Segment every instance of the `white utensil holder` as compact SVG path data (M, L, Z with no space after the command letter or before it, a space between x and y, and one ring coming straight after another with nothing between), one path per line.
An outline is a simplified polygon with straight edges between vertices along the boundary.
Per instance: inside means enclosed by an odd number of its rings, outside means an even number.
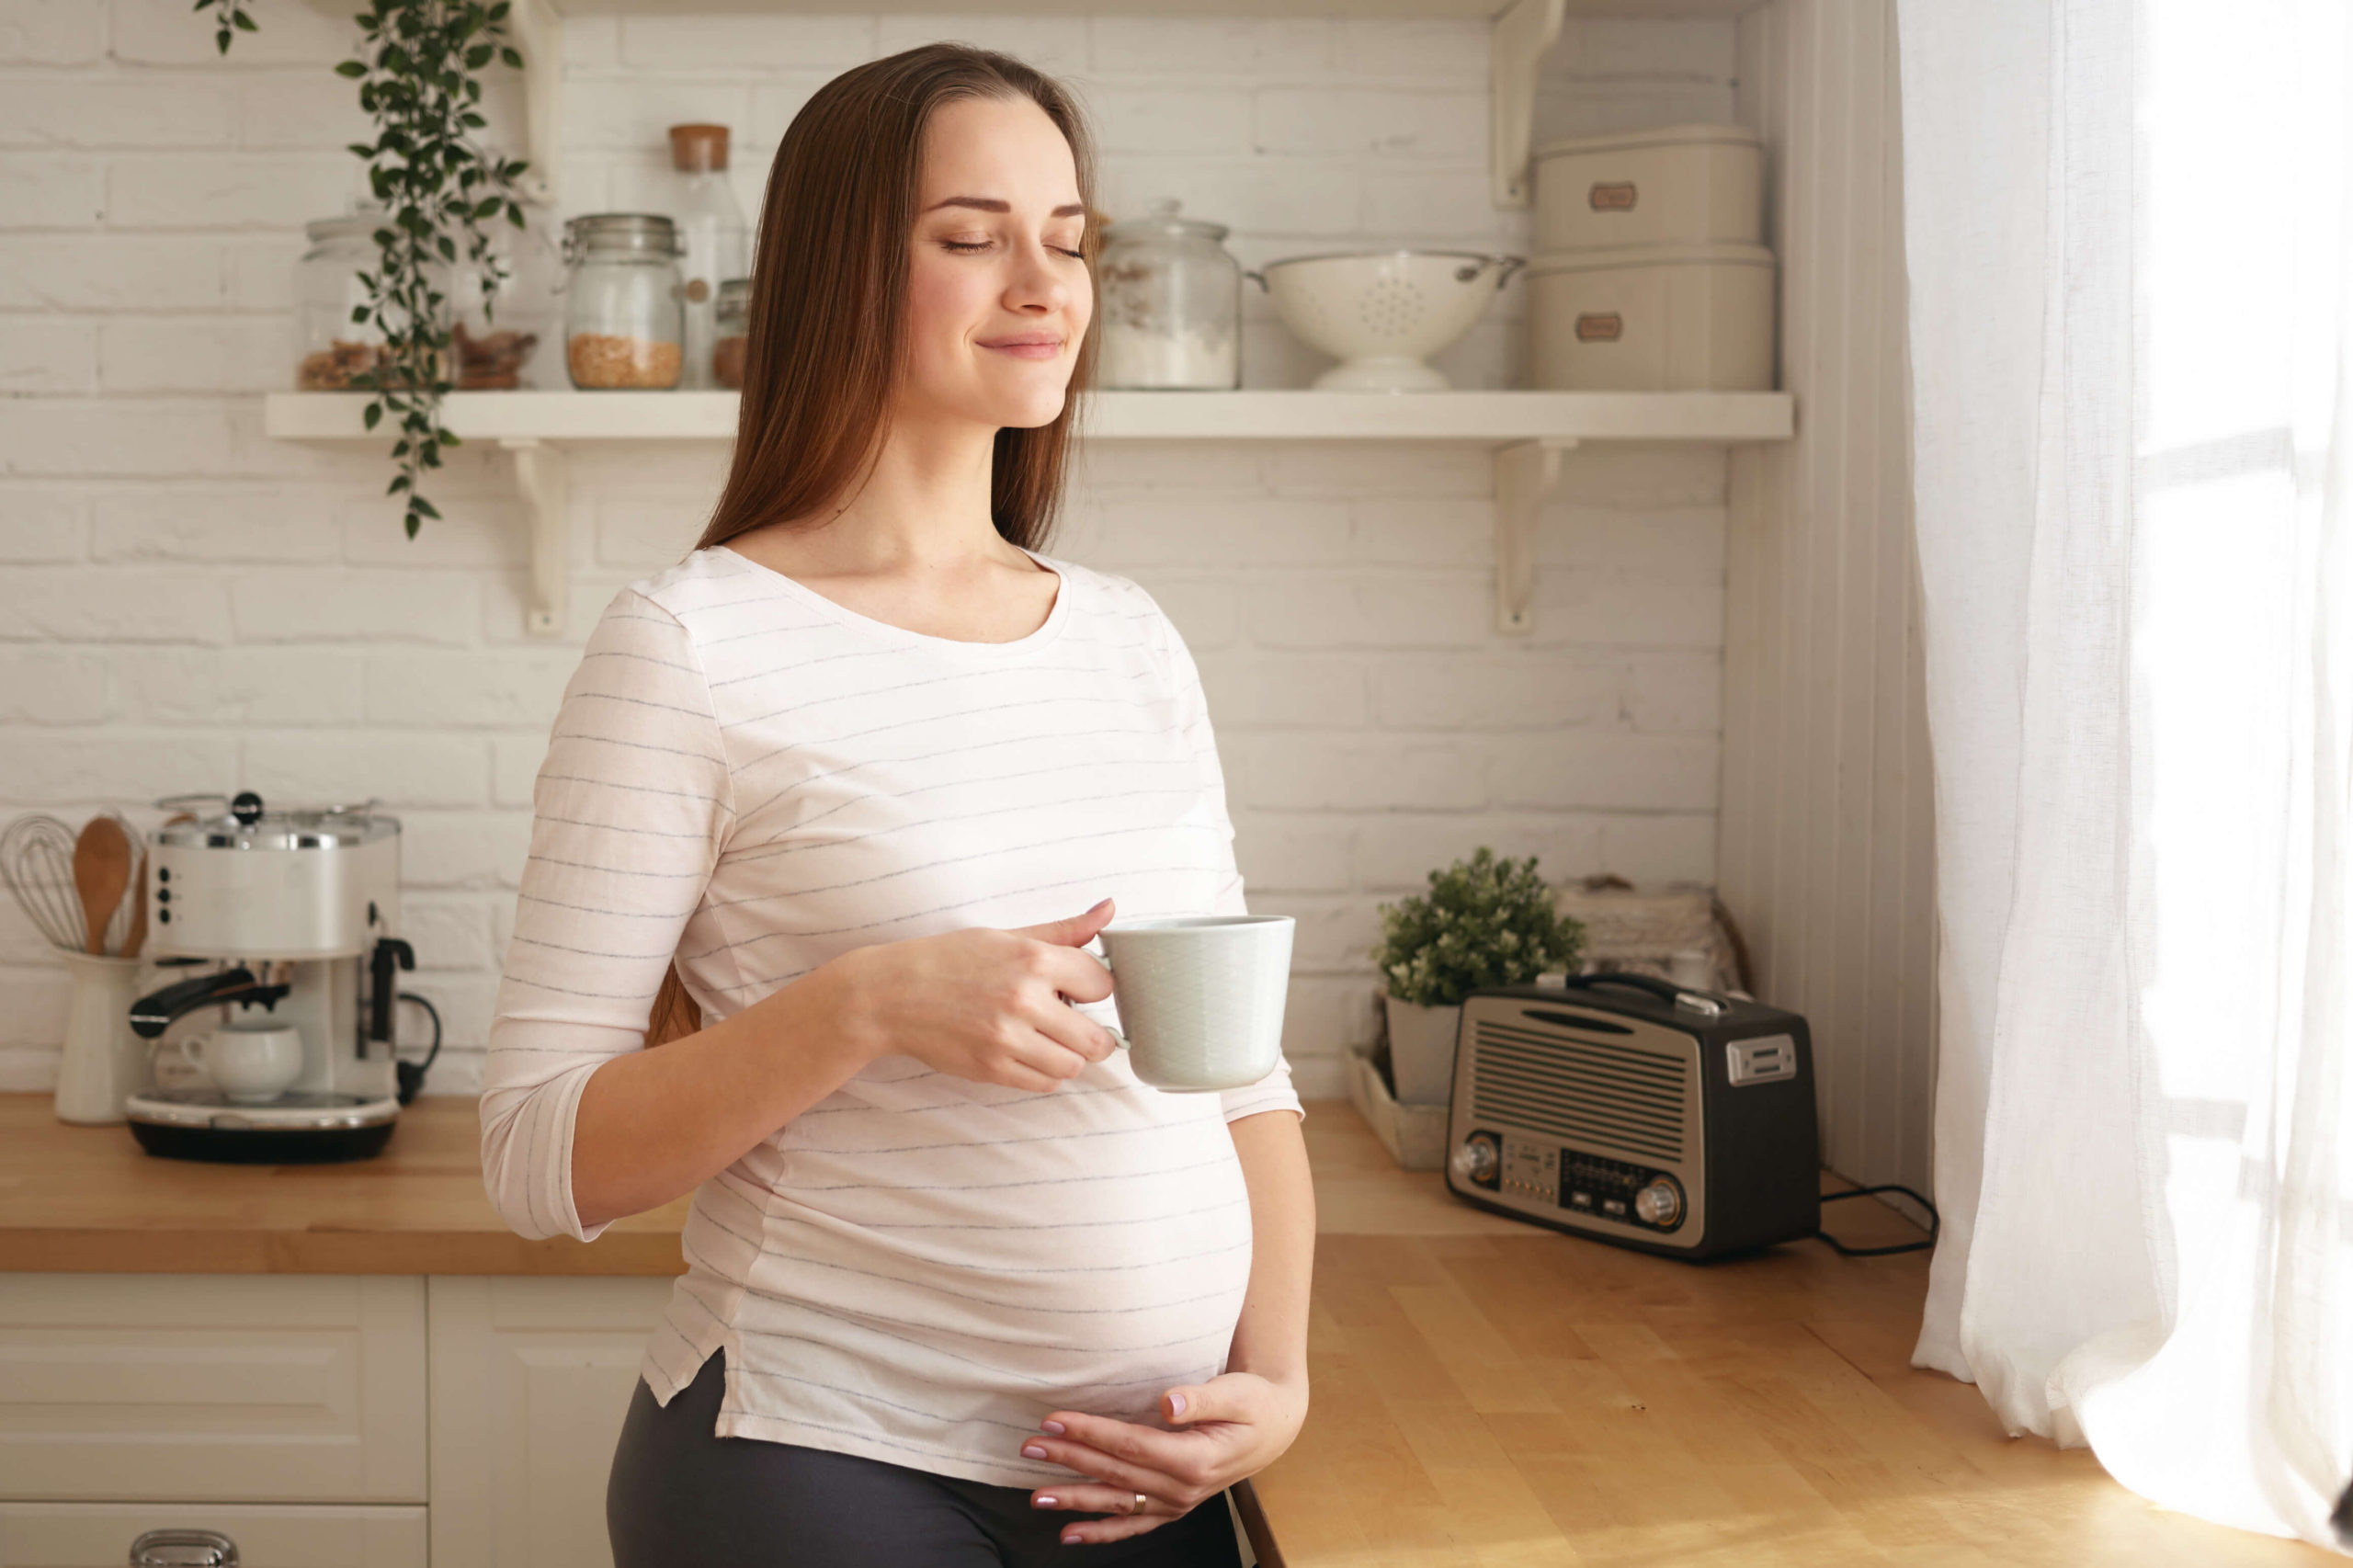
M143 1081L148 1045L130 1029L129 1008L137 997L143 960L61 951L72 986L55 1094L55 1115L64 1122L93 1125L124 1122L124 1101Z

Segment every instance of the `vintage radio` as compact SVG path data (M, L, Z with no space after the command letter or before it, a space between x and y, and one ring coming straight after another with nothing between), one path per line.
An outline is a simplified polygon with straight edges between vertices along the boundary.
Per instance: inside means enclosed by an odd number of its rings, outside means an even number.
M1450 1108L1448 1187L1471 1203L1568 1232L1665 1256L1698 1260L1814 1234L1820 1221L1817 1129L1808 1025L1798 1014L1631 973L1574 977L1563 986L1517 986L1472 992L1462 1006Z

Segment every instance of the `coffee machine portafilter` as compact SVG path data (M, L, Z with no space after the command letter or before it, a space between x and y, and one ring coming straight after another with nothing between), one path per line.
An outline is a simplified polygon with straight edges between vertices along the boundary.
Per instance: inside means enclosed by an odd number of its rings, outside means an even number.
M398 971L415 968L414 949L400 937L399 822L369 804L273 811L250 790L233 797L185 796L156 802L177 815L149 835L150 949L159 965L185 970L187 976L132 1004L130 1024L140 1037L159 1041L179 1020L217 1008L226 1034L299 1034L300 1067L286 1058L262 1081L168 1087L152 1080L125 1102L130 1128L151 1154L243 1163L309 1163L365 1158L381 1152L429 1064L397 1061L393 1029L399 1003L412 1003L431 1017L436 1053L441 1027L428 1002L398 990ZM209 1066L218 1055L218 1035L204 1043Z

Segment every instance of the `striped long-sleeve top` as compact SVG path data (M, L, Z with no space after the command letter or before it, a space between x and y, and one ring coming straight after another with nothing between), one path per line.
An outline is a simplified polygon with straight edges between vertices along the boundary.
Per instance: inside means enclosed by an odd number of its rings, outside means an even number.
M733 1015L849 949L977 926L1017 927L1076 914L1109 894L1122 917L1245 911L1219 763L1198 673L1176 629L1131 581L1032 552L1061 582L1046 622L1016 642L980 644L922 635L862 616L722 546L622 591L601 618L563 699L535 790L536 819L491 1037L482 1109L485 1184L501 1215L523 1235L590 1238L571 1197L572 1135L581 1090L601 1062L641 1048L652 1002L672 959L707 1023ZM1148 1420L1159 1390L1221 1371L1245 1290L1252 1243L1246 1195L1226 1120L1298 1103L1285 1064L1257 1085L1216 1096L1166 1095L1142 1085L1119 1052L1050 1094L978 1084L886 1055L769 1136L696 1192L682 1240L686 1267L642 1369L665 1404L722 1346L727 1383L717 1434L795 1443L998 1484L1034 1486L1068 1474L1019 1456L1020 1442L1057 1406ZM1081 1009L1115 1023L1110 1003Z

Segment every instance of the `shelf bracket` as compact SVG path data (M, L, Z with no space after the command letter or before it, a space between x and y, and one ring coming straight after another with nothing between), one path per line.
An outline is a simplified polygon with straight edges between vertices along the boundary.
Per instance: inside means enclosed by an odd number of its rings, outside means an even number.
M498 445L512 456L517 491L529 510L530 589L525 630L533 637L552 638L563 636L568 619L568 588L571 550L568 511L568 460L564 449L536 438L502 438Z
M1529 167L1538 80L1544 59L1563 28L1564 0L1515 0L1491 23L1491 155L1494 205L1500 208L1527 207L1531 199Z
M1509 635L1527 635L1533 631L1534 540L1537 521L1545 499L1558 482L1562 453L1577 446L1575 439L1556 438L1522 442L1498 448L1494 454L1495 541L1497 631Z

